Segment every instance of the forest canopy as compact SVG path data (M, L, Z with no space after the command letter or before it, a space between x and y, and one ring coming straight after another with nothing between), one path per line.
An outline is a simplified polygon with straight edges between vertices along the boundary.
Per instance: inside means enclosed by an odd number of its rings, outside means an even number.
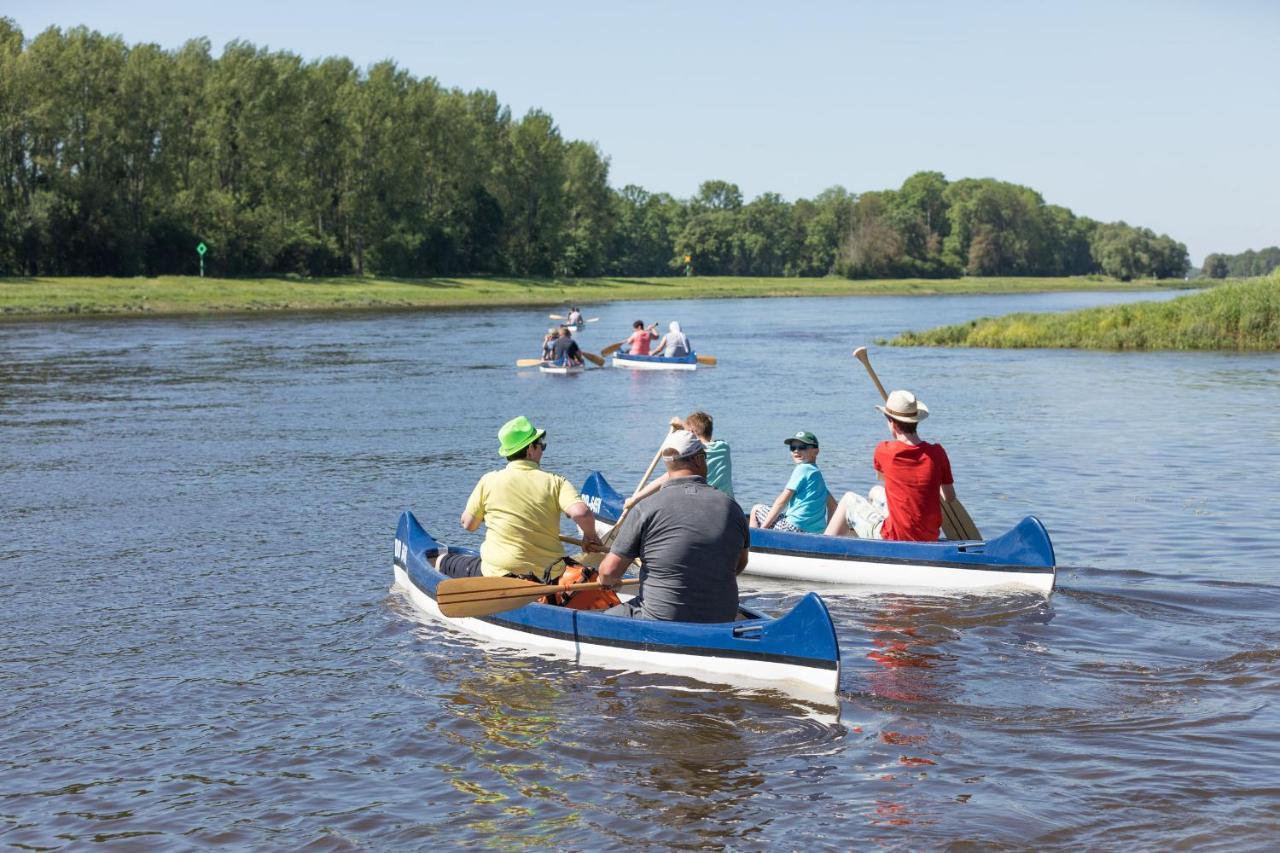
M196 244L207 244L206 269L216 275L372 273L395 277L493 273L523 276L653 275L846 276L852 278L1107 274L1121 279L1182 277L1189 267L1186 247L1172 238L1121 222L1103 224L1050 204L1032 189L988 178L948 181L940 172L917 172L896 189L854 193L838 186L794 203L773 192L746 202L736 183L710 179L688 200L634 186L610 187L608 158L595 143L564 139L550 114L536 108L517 120L492 91L450 89L384 61L364 69L336 56L313 61L234 40L215 59L207 39L195 39L172 51L81 28L48 30L27 40L11 19L0 22L0 275L189 275L197 270Z

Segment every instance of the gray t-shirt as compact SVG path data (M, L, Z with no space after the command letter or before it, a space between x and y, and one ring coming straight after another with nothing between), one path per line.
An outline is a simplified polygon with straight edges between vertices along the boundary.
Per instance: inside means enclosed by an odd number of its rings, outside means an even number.
M740 507L724 493L708 485L703 477L681 477L668 481L657 493L635 505L624 522L610 551L626 559L640 558L643 564L640 571L641 592L637 600L642 618L671 621L704 622L729 622L738 618L737 564L741 551L749 546L749 528Z

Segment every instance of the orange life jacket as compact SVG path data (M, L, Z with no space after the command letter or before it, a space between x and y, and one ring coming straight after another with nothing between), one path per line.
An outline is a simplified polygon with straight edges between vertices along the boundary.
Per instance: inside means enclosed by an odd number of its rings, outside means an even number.
M541 598L541 603L567 607L578 610L605 610L622 602L614 590L608 589L594 589L592 590L570 590L551 593ZM598 569L578 563L565 557L565 570L556 582L563 588L575 584L595 581L598 576Z

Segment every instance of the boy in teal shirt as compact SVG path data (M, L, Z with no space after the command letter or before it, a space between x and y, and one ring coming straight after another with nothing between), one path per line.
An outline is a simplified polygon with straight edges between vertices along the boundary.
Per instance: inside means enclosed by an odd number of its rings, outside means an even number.
M824 533L828 514L835 511L836 501L830 493L816 464L819 448L818 441L812 432L799 431L783 442L789 447L795 467L786 486L770 507L759 503L752 508L749 526L795 532Z

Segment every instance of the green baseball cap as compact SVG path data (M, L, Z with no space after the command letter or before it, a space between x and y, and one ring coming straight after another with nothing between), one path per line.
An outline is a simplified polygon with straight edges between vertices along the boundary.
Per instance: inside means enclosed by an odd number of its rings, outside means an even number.
M813 433L806 431L800 431L784 440L784 444L790 447L793 444L800 443L812 445L816 447L819 443L816 437Z
M546 429L540 430L536 429L526 417L522 415L508 421L500 429L498 435L500 442L499 454L504 457L509 456L528 446L542 437L546 433Z

